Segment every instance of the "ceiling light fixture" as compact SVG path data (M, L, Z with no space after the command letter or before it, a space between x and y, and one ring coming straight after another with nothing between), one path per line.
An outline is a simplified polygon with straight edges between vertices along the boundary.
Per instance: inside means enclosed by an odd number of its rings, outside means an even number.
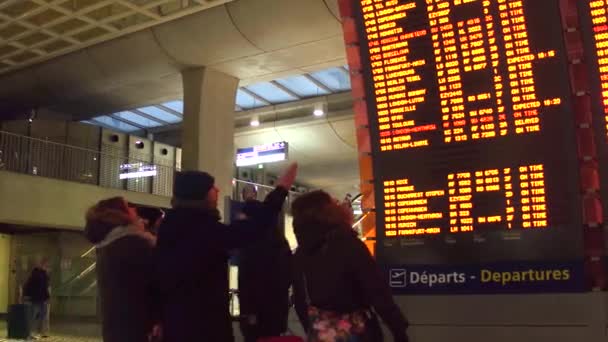
M318 103L317 105L316 103L313 111L313 115L317 117L319 117L325 115L324 104L322 103Z
M253 127L258 127L260 125L259 116L255 115L257 116L253 116L250 122L250 125Z

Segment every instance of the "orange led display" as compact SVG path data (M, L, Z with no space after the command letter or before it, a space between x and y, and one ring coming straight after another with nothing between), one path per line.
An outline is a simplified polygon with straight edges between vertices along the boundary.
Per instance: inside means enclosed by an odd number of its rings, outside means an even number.
M608 135L608 2L604 0L589 1L589 9L591 17L595 51L598 62L598 70L599 74L602 100L602 107L604 118L604 124L606 127L607 137Z
M447 174L443 188L428 190L421 190L407 178L384 181L383 185L385 229L385 237L413 236L418 235L431 235L443 233L441 227L449 227L449 233L454 234L473 232L488 225L499 226L507 230L513 228L513 223L517 222L524 229L548 228L548 212L546 204L546 195L544 165L537 164L513 168L491 169ZM478 210L490 196L500 203L493 212L480 214Z
M423 1L373 0L360 0L371 69L376 109L380 151L388 151L427 147L443 142L448 144L481 139L492 139L510 135L539 133L542 129L541 114L543 108L562 104L562 98L541 98L538 93L535 72L536 66L556 57L556 50L536 51L529 36L527 18L522 1L496 0L427 0ZM405 30L401 24L422 7L426 5L426 16L423 27ZM453 13L461 7L478 3L483 11L477 16L455 19ZM426 42L432 44L432 55L420 55L414 45ZM438 113L425 113L424 105L438 103ZM471 77L475 78L476 89L470 91L469 86ZM433 139L437 132L442 135L441 140Z
M570 35L565 36L563 19L573 17L563 12L561 0L359 0L351 2L358 42L348 48L351 55L356 45L361 56L352 63L351 74L362 75L364 92L355 92L357 103L365 103L370 141L361 139L370 147L375 192L376 252L382 262L395 265L420 264L476 263L480 260L507 260L516 252L518 260L558 260L564 255L579 258L582 244L581 224L580 157L577 142L586 141L577 135L577 108L583 107L578 91L573 91L572 62L576 51ZM608 100L608 25L605 37L605 96ZM603 0L601 14L608 12L608 0Z

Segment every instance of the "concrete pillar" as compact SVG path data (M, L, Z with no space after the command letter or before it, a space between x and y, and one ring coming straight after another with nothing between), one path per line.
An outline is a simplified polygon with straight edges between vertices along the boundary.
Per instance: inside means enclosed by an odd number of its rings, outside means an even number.
M233 177L234 153L234 118L235 98L238 85L238 79L214 70L202 67L188 69L182 72L184 100L184 116L182 128L182 170L200 170L208 172L215 177L217 186L221 189L221 196L229 196L231 192L231 182ZM221 207L224 201L219 201Z

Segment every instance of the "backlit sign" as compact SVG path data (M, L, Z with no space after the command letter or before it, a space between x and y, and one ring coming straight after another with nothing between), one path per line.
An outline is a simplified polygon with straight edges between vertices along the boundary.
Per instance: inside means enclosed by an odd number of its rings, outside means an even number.
M236 166L239 167L255 165L276 162L287 160L288 146L287 142L276 142L273 143L238 149L236 155Z
M356 13L370 126L376 199L378 259L385 265L430 265L491 263L517 260L534 262L583 259L582 222L574 116L559 0L357 0Z
M134 163L120 164L120 172L119 177L121 180L126 179L141 178L148 177L152 177L157 175L157 166L152 164L140 162Z

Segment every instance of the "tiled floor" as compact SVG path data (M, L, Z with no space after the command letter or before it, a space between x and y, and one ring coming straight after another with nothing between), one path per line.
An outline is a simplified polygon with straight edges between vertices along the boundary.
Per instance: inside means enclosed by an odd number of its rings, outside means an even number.
M38 341L53 342L102 342L99 325L87 323L58 323L52 325L51 330L50 337ZM11 342L34 341L32 340L26 340L8 339L6 338L7 334L5 322L0 322L0 342Z
M102 342L101 335L101 329L99 324L77 322L79 323L56 322L51 322L51 331L49 338L37 340L39 341L50 342ZM5 321L0 320L0 342L30 342L35 340L26 340L8 339ZM238 324L234 323L235 342L241 342L242 340L239 329ZM294 332L303 335L303 332L297 322L291 320L290 324L293 328Z

